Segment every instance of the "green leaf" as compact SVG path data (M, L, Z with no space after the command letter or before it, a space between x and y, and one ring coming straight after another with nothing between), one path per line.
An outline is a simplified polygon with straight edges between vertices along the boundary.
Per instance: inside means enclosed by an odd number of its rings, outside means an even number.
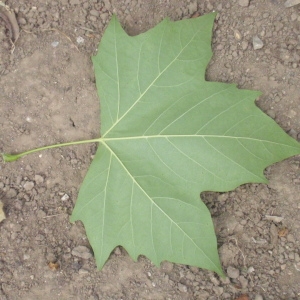
M205 81L205 70L212 54L210 45L212 28L215 14L210 14L203 17L175 22L165 20L149 31L131 38L123 30L115 16L111 21L101 41L98 53L93 59L99 96L101 100L101 118L102 136L98 150L80 190L71 221L82 220L95 255L98 267L102 267L115 247L119 245L123 246L135 261L139 255L145 255L157 265L164 260L201 267L223 274L217 251L217 243L210 214L199 195L203 191L227 191L247 182L267 183L263 173L264 168L273 163L299 153L300 145L287 135L275 122L264 114L255 106L254 101L261 93L254 91L236 89L236 85Z

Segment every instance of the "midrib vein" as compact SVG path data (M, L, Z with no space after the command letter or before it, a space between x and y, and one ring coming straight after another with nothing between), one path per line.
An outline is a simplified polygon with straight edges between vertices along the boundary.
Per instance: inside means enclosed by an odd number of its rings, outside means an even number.
M120 118L117 118L116 122L109 128L103 136L104 137L120 122L143 97L154 84L160 77L163 73L165 73L168 68L174 63L181 54L189 45L193 40L198 33L198 31L197 30L190 40L185 46L171 62L158 74L145 90L137 99L129 108ZM120 86L119 77L118 79L118 87Z
M137 140L141 140L146 139L144 140L153 139L160 139L181 138L204 138L202 139L209 138L225 139L240 140L247 140L255 142L268 143L275 145L282 146L290 147L291 148L300 149L300 146L295 146L276 142L264 139L260 139L248 137L238 136L237 137L233 136L213 135L211 135L187 134L189 135L157 135L139 136L108 138L103 137L98 140L106 144L106 142L115 141L124 141Z
M210 263L216 267L216 269L219 269L217 265L212 261L204 251L204 250L200 248L190 236L185 232L183 228L180 227L178 223L177 223L159 206L148 194L136 180L131 174L127 168L120 159L117 155L108 145L104 143L104 145L107 149L115 158L122 167L124 170L128 175L132 181L142 192L145 196L152 204L154 206L170 221L170 223L175 225L182 233L185 236L193 243L195 247L199 249L207 259Z

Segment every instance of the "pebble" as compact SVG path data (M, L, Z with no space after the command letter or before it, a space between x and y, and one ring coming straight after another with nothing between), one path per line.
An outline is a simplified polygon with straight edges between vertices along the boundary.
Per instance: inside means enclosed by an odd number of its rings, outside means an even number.
M284 5L286 6L284 7L290 7L294 6L298 4L300 4L300 0L287 0Z
M70 0L70 4L73 5L79 5L80 3L80 1L78 0Z
M110 0L103 0L105 8L108 10L112 9L111 8L111 5Z
M26 191L28 191L32 190L32 189L34 186L34 182L30 181L26 181L23 186Z
M275 119L276 115L275 111L271 109L267 110L267 113L269 116L270 117L273 119Z
M245 7L249 6L250 0L239 0L239 2L238 2L240 6Z
M85 269L82 268L78 271L79 275L85 275L89 273L89 271Z
M21 25L26 25L27 22L25 18L20 17L19 19L18 17L18 23Z
M161 265L163 271L169 273L167 272L171 272L173 269L173 263L167 261L163 261Z
M197 3L196 1L191 3L187 6L187 7L189 14L192 14L197 11Z
M240 282L243 289L246 289L248 285L248 280L243 276L239 276L239 282Z
M253 39L253 46L254 50L257 50L263 48L264 45L262 40L257 36L254 36Z
M91 10L90 13L90 15L97 17L99 17L100 13L96 10Z
M85 259L89 259L90 258L93 256L89 249L85 246L79 246L75 247L72 251L72 255Z
M227 269L227 275L231 278L235 279L239 277L239 272L240 274L239 270L233 267L229 266Z
M51 43L51 46L54 48L58 46L59 44L59 42L57 41L55 41Z
M294 260L295 259L295 255L292 251L291 254L290 252L288 256L290 260Z
M64 194L61 198L62 201L66 201L70 198L68 194Z
M213 286L213 290L215 294L219 297L223 294L224 290L224 288L223 287L219 287L215 286L214 288Z
M11 188L7 191L6 196L6 197L10 199L16 197L17 193L17 191L15 189Z
M243 50L245 50L243 51L247 50L248 46L248 42L246 41L242 41L241 45Z
M30 259L30 255L26 254L24 254L23 257L24 260L26 260Z
M184 292L186 293L187 291L187 287L184 285L180 283L178 283L178 287L179 291Z
M122 254L120 247L116 247L114 251L114 254L119 256L120 255Z
M265 300L262 298L264 297L259 294L257 294L254 299L255 300Z
M40 175L36 174L38 175L35 175L34 180L36 183L36 184L40 184L44 182L44 178Z
M200 290L200 291L195 292L194 295L196 298L194 299L199 299L204 300L208 299L210 295L210 293L208 293L208 292L204 290Z
M235 29L234 32L234 36L237 41L240 41L242 38L242 36L239 30Z
M84 43L84 38L83 38L80 36L79 35L76 39L77 43L80 44Z
M102 13L100 16L100 17L103 22L107 20L109 16L109 14L107 13Z

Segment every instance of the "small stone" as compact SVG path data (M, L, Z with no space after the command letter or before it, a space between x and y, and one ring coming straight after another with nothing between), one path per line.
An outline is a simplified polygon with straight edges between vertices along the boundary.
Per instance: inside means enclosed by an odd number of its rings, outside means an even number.
M42 210L38 210L37 213L38 220L39 219L41 219L46 217L46 213Z
M35 239L38 241L42 241L46 238L41 234L37 234L39 235L36 235Z
M120 247L116 247L114 251L115 255L116 255L120 256L122 253Z
M78 0L70 0L70 4L73 5L79 5L80 3L80 1Z
M278 95L274 97L274 101L277 103L281 101L279 100L281 100L279 96ZM283 219L283 218L282 217L282 219Z
M184 285L180 283L178 283L178 287L179 291L186 293L187 291L187 287Z
M292 13L291 18L292 21L296 21L298 17L298 15L296 13Z
M211 282L215 285L213 286L219 286L220 284L219 280L214 276L211 276L210 278Z
M220 280L224 286L225 285L230 284L230 280L229 277L226 276L225 278L220 277Z
M227 269L227 275L231 278L235 279L239 277L239 272L240 274L239 270L233 267L229 266Z
M69 195L65 194L61 197L62 202L63 201L66 201L70 198Z
M72 255L85 259L90 259L92 256L92 254L89 249L85 246L79 246L75 247L72 251Z
M106 13L102 13L100 16L101 20L104 22L108 20L109 16L109 14L105 12Z
M40 184L44 182L44 178L40 175L36 174L38 175L35 175L34 180L36 183L36 184Z
M26 25L27 22L25 18L20 17L19 19L18 17L18 23L21 25Z
M213 290L215 294L219 297L223 294L224 290L224 288L223 287L219 287L215 286L214 288L213 286Z
M255 300L265 300L262 298L264 297L259 294L257 294L254 299Z
M84 43L84 38L83 38L80 36L79 35L76 39L77 43L80 44Z
M186 274L186 278L189 280L194 281L196 276L191 272L189 272ZM214 276L213 279L214 277L216 281L218 281Z
M241 283L242 289L246 289L248 285L248 283L247 279L243 276L239 276L239 282Z
M0 200L0 222L1 222L6 219L5 213L3 209L3 204Z
M90 15L97 17L99 17L100 13L96 10L91 10L90 13Z
M24 260L28 260L30 257L30 255L26 254L24 254L23 257Z
M194 299L198 299L205 300L208 299L210 297L210 293L208 293L208 292L204 290L201 290L194 293L194 294L197 298Z
M163 271L168 273L172 271L173 269L173 263L167 261L163 261L161 265L161 267Z
M239 2L238 2L240 6L244 7L248 7L250 2L250 0L239 0Z
M271 109L269 109L269 111L268 109L266 113L270 116L268 117L271 117L273 119L275 119L276 115L275 111Z
M96 17L91 15L89 18L90 21L95 22L97 21L97 18ZM72 160L71 161L72 163ZM77 163L77 160L76 161Z
M54 49L55 48L59 45L59 42L57 41L55 41L51 43L51 45Z
M109 11L111 9L111 5L110 0L103 0L105 8Z
M78 271L79 275L85 275L89 273L89 271L85 269L82 268Z
M49 262L53 262L57 261L56 255L52 252L48 252L46 255L46 260Z
M17 191L15 189L11 188L7 191L6 196L6 197L10 199L16 197L17 193Z
M242 38L242 36L239 30L235 29L234 32L234 36L237 41L240 41Z
M296 240L294 236L295 235L289 234L287 236L287 241L289 242L296 243Z
M209 11L213 11L214 8L212 4L211 3L207 3L207 8Z
M295 255L292 251L291 254L290 252L288 256L290 260L294 260L295 259Z
M292 7L298 4L300 4L300 0L287 0L284 5L286 6L284 7Z
M197 1L193 2L191 2L187 7L189 15L190 14L192 14L197 11Z
M254 50L257 50L263 48L264 45L262 41L258 36L254 36L253 39L253 46Z
M241 46L243 51L244 50L245 51L248 47L248 41L242 41Z
M218 201L222 202L226 202L224 201L228 200L228 193L225 193L218 195Z
M28 182L25 182L23 186L26 191L28 191L32 190L32 189L34 186L34 182L30 181L26 181Z

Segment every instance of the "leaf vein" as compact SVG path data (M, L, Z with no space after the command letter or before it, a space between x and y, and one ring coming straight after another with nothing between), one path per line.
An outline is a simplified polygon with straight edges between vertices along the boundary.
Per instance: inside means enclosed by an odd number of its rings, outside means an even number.
M131 179L135 184L142 192L150 202L158 208L166 218L176 226L182 233L183 237L187 237L202 254L206 257L208 261L218 269L218 267L210 257L208 257L206 253L195 243L193 239L191 239L187 233L179 226L178 225L169 215L156 204L148 194L139 184L131 174L124 164L122 162L115 152L105 143L103 142L105 146L111 153L116 159Z

